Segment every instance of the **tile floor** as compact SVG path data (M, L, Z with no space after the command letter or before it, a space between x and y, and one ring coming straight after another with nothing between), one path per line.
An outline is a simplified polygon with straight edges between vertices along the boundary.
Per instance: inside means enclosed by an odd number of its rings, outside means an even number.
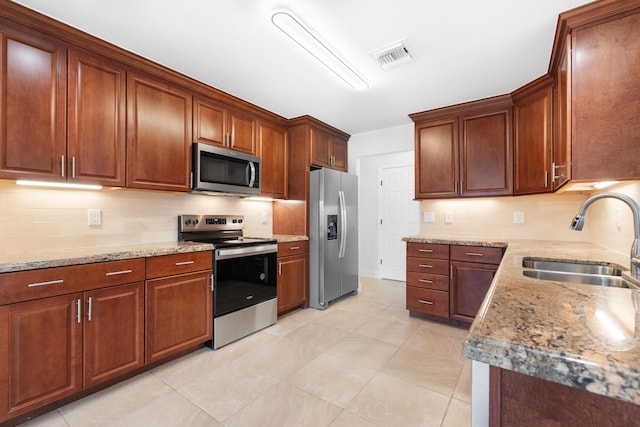
M418 426L455 427L470 426L470 409L471 363L462 357L461 350L466 330L410 317L405 309L405 283L361 277L361 292L335 303L325 311L299 310L281 318L275 325L216 351L203 349L23 424L30 427L86 426L310 426L352 427L365 426Z

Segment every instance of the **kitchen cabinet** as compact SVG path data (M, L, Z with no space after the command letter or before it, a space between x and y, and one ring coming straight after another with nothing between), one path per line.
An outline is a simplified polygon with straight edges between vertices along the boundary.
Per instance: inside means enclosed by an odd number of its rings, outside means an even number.
M513 193L512 122L512 102L509 95L496 97L409 115L415 123L416 189L416 198L442 198L509 195Z
M127 187L136 188L190 192L192 116L192 94L186 90L150 76L134 72L128 72L127 80Z
M321 130L312 128L310 142L310 153L311 155L310 164L319 167L326 167L347 172L347 145L346 141Z
M194 114L193 132L195 141L222 147L250 154L256 154L256 132L257 120L252 114L230 107L226 104L196 95L193 102Z
M189 253L146 258L146 274L145 293L146 309L145 316L146 338L146 363L151 363L185 351L211 339L213 330L212 293L213 280L212 273L212 255L211 251Z
M119 187L125 187L126 155L126 129L125 125L126 103L126 70L119 64L91 54L72 50L68 51L68 140L66 174L69 181Z
M0 106L0 179L64 180L66 147L66 49L58 42L42 35L35 31L13 29L2 23L0 27L0 53L3 59L0 65L0 92L2 96L2 102Z
M565 184L571 179L571 168L570 164L571 154L571 61L570 55L571 51L570 47L571 41L570 36L567 36L557 69L554 74L555 80L554 103L554 120L553 124L554 134L553 152L552 175L552 185L554 191L558 189Z
M144 364L143 347L144 337L142 280L144 276L144 260L136 259L2 274L0 278L0 293L3 304L0 308L0 422L26 413L92 386L130 372Z
M586 425L601 426L627 426L636 425L640 415L640 406L621 400L596 394L585 390L560 384L492 366L490 370L490 394L489 425L493 427L508 426L537 426L548 425L578 427Z
M308 277L308 265L309 261L308 256L309 250L308 245L308 241L295 241L295 242L278 243L277 263L278 267L277 294L278 304L278 316L299 307L306 307L307 303Z
M452 245L450 249L451 272L450 281L450 318L467 323L472 323L492 282L494 276L501 261L503 253L503 248Z
M261 195L281 199L286 199L287 195L288 171L287 157L288 153L287 144L287 133L286 128L261 121L258 122L258 141L261 172Z
M553 79L549 76L545 76L515 91L511 96L514 101L514 194L530 194L550 192L553 190L553 167L552 163L553 147Z
M418 243L408 242L407 247L407 273L406 306L408 310L448 319L449 315L449 245Z
M571 148L572 164L571 179L575 181L595 180L640 179L640 165L634 155L640 148L640 102L640 72L640 7L631 14L622 14L594 24L576 28L571 33Z

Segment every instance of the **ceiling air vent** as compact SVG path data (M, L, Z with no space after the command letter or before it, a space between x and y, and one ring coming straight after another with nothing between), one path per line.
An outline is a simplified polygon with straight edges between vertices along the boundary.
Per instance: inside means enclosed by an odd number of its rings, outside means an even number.
M382 68L385 69L402 64L412 61L412 56L403 42L400 42L383 48L373 53L374 57Z

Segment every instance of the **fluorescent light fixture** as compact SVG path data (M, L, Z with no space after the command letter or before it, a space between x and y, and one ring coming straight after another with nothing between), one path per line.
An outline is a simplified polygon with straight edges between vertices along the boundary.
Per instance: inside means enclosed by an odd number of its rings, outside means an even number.
M598 182L593 185L593 187L597 189L601 189L606 188L618 183L617 181L601 181L603 182Z
M22 185L30 186L47 187L53 188L72 189L95 190L101 190L102 186L98 185L76 184L57 182L35 181L21 180L17 180L15 184Z
M344 81L356 90L366 90L370 85L361 77L343 60L332 50L310 29L299 19L292 13L291 11L276 11L271 17L272 23Z

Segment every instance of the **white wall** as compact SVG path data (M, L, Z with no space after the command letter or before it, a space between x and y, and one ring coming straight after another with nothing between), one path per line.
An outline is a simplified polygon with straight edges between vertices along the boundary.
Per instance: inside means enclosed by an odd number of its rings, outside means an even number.
M378 259L379 261L378 192L378 170L383 167L414 165L414 132L413 124L410 124L376 131L353 135L350 139L348 144L349 172L359 175L359 265L360 275L370 277L380 277Z

